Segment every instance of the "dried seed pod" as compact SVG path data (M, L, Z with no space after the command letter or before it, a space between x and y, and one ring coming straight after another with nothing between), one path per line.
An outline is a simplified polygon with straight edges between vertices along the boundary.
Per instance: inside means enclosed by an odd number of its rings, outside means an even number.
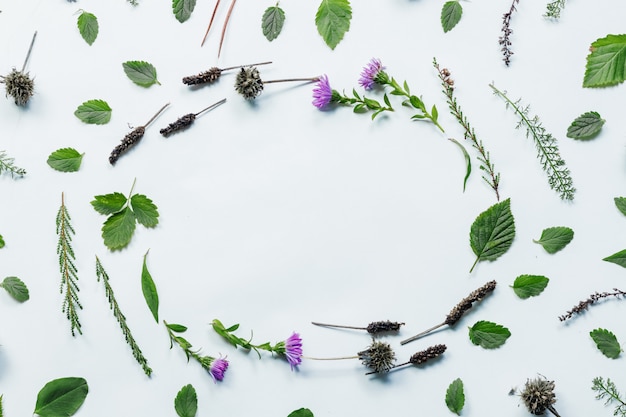
M159 114L170 104L167 103L145 124L134 129L124 137L120 144L115 147L111 153L109 157L109 161L111 165L114 165L122 154L135 145L141 140L145 133L145 128L154 121Z
M166 128L161 129L160 132L164 137L167 137L173 133L183 130L187 128L195 121L196 117L205 112L224 103L226 100L225 98L209 106L197 113L190 113L183 116L174 122L169 124Z
M411 364L415 365L419 365L436 358L443 354L447 350L447 346L443 344L437 344L430 347L422 351L413 354L407 362L393 366L389 370L404 366ZM367 373L366 375L377 373L376 371L372 371Z
M268 61L255 64L247 65L241 65L224 68L212 67L208 70L199 74L190 76L183 77L182 82L187 85L193 86L195 85L210 84L218 80L221 76L222 72L234 69L242 68L248 66L272 64L272 61Z
M404 323L396 322L392 322L388 320L386 321L378 321L369 323L367 327L361 327L329 324L314 322L312 324L325 327L344 328L348 329L365 330L369 333L373 335L386 332L397 332Z
M252 67L243 67L238 74L235 83L235 90L247 100L252 100L261 94L264 88L264 84L287 82L295 82L299 81L306 82L314 82L319 80L319 77L303 78L297 78L283 79L264 81L260 78L259 72L256 68L251 66Z
M559 415L553 406L556 401L556 397L554 393L555 385L554 381L548 381L545 377L541 376L535 379L527 381L520 395L526 407L531 414L538 415L543 415L547 409L556 416L559 417Z
M5 84L6 90L6 97L10 96L13 97L15 104L19 106L25 106L34 93L34 81L27 72L25 73L25 68L33 47L37 32L35 32L31 42L21 71L17 71L14 67L12 70L7 76L0 76L0 82Z
M370 346L365 350L358 353L358 357L366 367L372 369L372 373L383 373L387 372L394 367L395 357L395 353L389 344L374 340Z

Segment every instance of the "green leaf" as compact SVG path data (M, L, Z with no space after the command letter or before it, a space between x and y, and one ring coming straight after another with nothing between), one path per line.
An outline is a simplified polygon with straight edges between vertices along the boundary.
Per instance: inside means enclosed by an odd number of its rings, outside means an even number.
M78 28L81 35L86 42L91 46L96 39L98 34L99 27L97 19L94 14L83 11L79 16L77 22Z
M66 377L64 378L56 379L49 382L39 391L36 402L34 413L42 417L68 417L74 415L77 410L81 407L88 393L88 386L85 379L76 377Z
M477 258L469 272L471 273L477 262L486 260L493 261L508 251L515 236L515 229L514 218L510 209L510 199L508 199L494 205L479 215L471 226L470 237L470 244L473 251Z
M134 83L143 87L148 87L156 83L160 85L160 83L157 79L157 72L155 67L150 63L143 61L127 61L122 64L124 71L130 80L134 82Z
M0 237L0 249L4 247L5 246L5 242L1 234Z
M192 385L189 384L181 388L177 395L175 399L175 409L179 417L195 417L197 410L197 396L196 391Z
M548 284L549 280L546 276L532 275L519 275L515 280L512 287L516 295L522 299L526 299L532 296L536 296L540 294L545 289Z
M616 35L610 34L605 37L597 40L591 44L590 51L591 51L587 57L586 69L583 82L583 87L604 87L618 84L624 81L626 73L625 69L626 65L626 34Z
M462 380L459 377L450 384L446 392L445 402L449 410L455 414L460 415L460 413L463 408L465 400L464 389Z
M622 214L626 215L626 198L624 197L615 197L614 200L615 204L618 209Z
M159 214L156 205L149 198L144 195L136 194L131 197L131 205L136 217L137 221L141 224L146 227L154 227L158 224L158 220Z
M623 267L626 268L626 249L625 249L616 253L605 258L603 258L603 260L609 262L614 263Z
M94 196L95 200L91 201L91 204L98 213L106 215L117 213L123 209L127 202L126 196L118 192L113 193L109 194Z
M187 327L183 325L177 324L169 324L169 322L166 326L171 330L175 332L181 333L186 331L187 329Z
M614 359L618 357L622 351L619 343L617 339L613 333L608 330L599 328L590 332L590 335L596 344L598 349L603 353L606 357Z
M487 349L492 349L497 348L504 344L511 335L510 331L504 326L488 321L478 321L469 330L469 336L472 343Z
M189 19L194 9L196 4L196 0L172 0L172 6L173 12L177 20L182 23Z
M157 323L159 322L158 317L159 298L157 291L156 286L148 270L147 265L147 257L148 253L146 252L143 262L141 278L142 291L146 302L154 318Z
M10 296L14 298L17 302L26 302L29 298L29 292L27 287L19 278L15 277L6 277L0 285L0 287L4 288Z
M456 26L461 19L463 10L461 5L459 1L454 0L452 1L447 1L443 6L441 13L441 22L444 32L448 32Z
M571 242L574 236L574 233L572 229L568 227L551 227L543 230L539 240L533 240L533 242L542 245L546 252L553 254L561 250Z
M284 12L277 4L276 6L268 7L265 11L262 17L262 30L264 35L269 42L277 38L281 31L283 27L285 20L285 16Z
M318 32L322 37L327 45L334 50L343 38L345 33L349 30L352 16L352 10L349 0L322 0L316 14L315 21Z
M314 417L314 416L310 409L306 408L301 408L292 412L287 416L290 417Z
M605 122L598 113L594 111L590 111L583 114L574 120L568 128L566 136L575 139L590 139L596 136L600 131Z
M102 236L104 240L104 244L111 250L120 249L128 245L136 228L135 215L128 206L121 211L110 216L105 222L102 228Z
M110 122L112 110L106 101L98 99L90 100L83 103L79 106L73 114L85 123L102 125Z
M471 159L467 151L463 145L455 139L453 138L449 138L449 140L456 144L461 150L464 156L465 161L466 165L466 173L463 182L463 191L465 191L467 181L471 173L472 168L471 165Z
M55 151L49 155L47 162L49 166L58 171L65 172L75 172L79 170L82 160L83 155L76 150L72 148L62 148Z

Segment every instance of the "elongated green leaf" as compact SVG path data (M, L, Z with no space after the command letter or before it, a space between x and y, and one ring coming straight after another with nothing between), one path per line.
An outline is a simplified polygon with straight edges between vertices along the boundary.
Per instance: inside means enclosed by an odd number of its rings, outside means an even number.
M77 20L77 25L80 33L84 40L91 46L96 39L98 34L99 29L98 20L94 14L83 11L79 16Z
M111 118L112 110L106 101L98 99L90 100L83 103L79 106L74 113L75 116L85 123L102 125L108 123Z
M175 332L181 333L186 331L187 329L187 327L183 325L177 324L169 324L169 322L166 326L171 330Z
M600 131L605 122L605 120L601 118L600 114L594 111L590 111L583 114L574 120L568 128L566 136L575 139L590 139L596 136Z
M441 22L444 32L448 32L456 26L460 20L462 16L462 6L459 1L455 0L451 1L448 1L443 5L441 13Z
M159 214L156 205L149 198L144 195L140 194L136 194L131 197L131 205L136 217L137 221L141 224L146 227L154 227L158 224L158 220Z
M559 251L569 244L573 239L574 233L572 229L568 227L551 227L543 230L539 240L533 240L533 242L542 245L546 252L553 254Z
M515 236L515 229L514 218L510 209L510 199L508 199L494 205L479 215L471 226L470 237L470 244L473 251L477 258L469 272L471 272L476 264L480 261L488 260L493 261L505 253L510 247Z
M48 165L54 169L58 171L65 172L75 172L79 170L82 160L83 155L76 150L72 148L62 148L57 150L50 154L47 160Z
M27 301L29 298L29 291L26 285L17 277L7 277L0 283L0 287L4 288L10 296L14 298L16 301L21 302Z
M102 236L107 247L112 250L120 249L128 245L136 228L136 224L135 215L129 207L125 207L123 210L112 215L106 220L102 228Z
M262 17L262 29L264 36L269 40L267 41L272 41L277 38L281 31L283 27L285 20L285 13L277 4L276 6L267 7Z
M159 322L158 317L159 299L156 287L151 275L148 270L147 265L147 258L148 252L144 256L141 278L142 291L146 302L154 318L157 323Z
M310 409L306 408L301 408L292 412L287 416L290 417L314 417L314 416Z
M492 349L497 348L504 344L511 335L510 331L504 326L488 321L479 321L472 326L469 330L469 336L472 343L487 349Z
M322 37L327 45L334 50L343 38L346 32L349 31L352 14L351 6L349 0L322 0L316 14L315 21L318 32Z
M195 417L198 408L196 391L192 385L189 384L181 388L177 395L175 399L175 409L179 417Z
M155 67L150 63L143 61L127 61L122 64L124 71L130 80L134 82L134 83L143 87L149 87L155 83L161 85L157 78L157 72Z
M93 201L91 201L91 204L98 213L106 215L117 213L123 209L127 202L126 196L118 192L108 194L95 196Z
M624 197L615 197L614 200L615 204L618 209L622 214L626 215L626 198Z
M455 414L459 415L464 406L465 399L463 382L459 377L450 384L446 392L445 402L449 410Z
M603 353L606 357L614 359L618 357L622 351L619 343L615 335L608 330L599 328L590 332L590 335L596 344L598 349Z
M41 417L68 417L74 415L83 403L88 393L88 386L85 379L76 377L66 377L64 378L56 379L49 382L39 391L34 412Z
M545 289L548 284L549 280L546 276L532 275L521 275L516 278L512 287L516 295L521 298L525 299L530 297L539 295Z
M471 159L467 151L463 145L455 139L453 138L449 138L449 140L456 144L461 150L464 156L465 161L466 165L466 173L463 182L463 191L465 191L467 181L471 173L472 169L471 163Z
M587 57L586 69L583 82L583 87L604 87L619 84L625 80L626 72L626 34L614 35L609 34L605 37L597 40L591 44L589 55Z
M196 0L172 0L172 6L173 12L177 20L182 23L189 19L194 9L196 4Z
M623 267L626 268L626 249L625 249L616 253L605 258L603 258L603 260L609 262L614 263Z

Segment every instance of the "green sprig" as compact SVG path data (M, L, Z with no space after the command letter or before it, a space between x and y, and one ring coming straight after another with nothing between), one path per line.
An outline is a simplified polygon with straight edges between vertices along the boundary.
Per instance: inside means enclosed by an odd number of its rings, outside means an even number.
M262 350L281 355L285 355L285 342L281 341L272 346L269 342L256 345L252 344L252 336L247 340L241 338L231 333L239 329L239 324L236 324L227 328L219 320L214 319L211 324L216 333L217 333L225 339L231 344L236 347L240 347L247 350L254 350L261 359L261 356L259 350Z
M354 106L353 109L354 113L364 113L368 111L372 111L372 120L381 113L385 111L394 111L387 95L386 94L382 97L386 106L381 105L378 101L358 94L354 88L352 91L353 97L349 97L345 93L341 93L336 90L332 90L332 95L331 102L344 105Z
M13 177L16 175L20 177L24 176L26 174L26 170L15 165L14 162L14 158L8 156L5 151L0 151L0 174L7 172Z
M605 381L602 377L595 377L592 382L592 390L596 392L596 399L601 400L605 400L605 406L615 402L616 406L613 414L616 416L626 417L626 402L622 398L615 385L608 377Z
M183 337L175 334L176 333L184 333L187 329L187 327L179 324L171 324L163 320L163 322L167 330L170 341L170 350L174 344L178 345L184 352L188 361L192 358L196 361L206 370L211 374L211 364L215 361L214 357L204 355L200 355L200 349L196 350L192 349L192 344Z
M546 6L546 12L544 15L544 17L557 19L560 18L561 11L563 10L565 6L566 0L556 0L549 2Z

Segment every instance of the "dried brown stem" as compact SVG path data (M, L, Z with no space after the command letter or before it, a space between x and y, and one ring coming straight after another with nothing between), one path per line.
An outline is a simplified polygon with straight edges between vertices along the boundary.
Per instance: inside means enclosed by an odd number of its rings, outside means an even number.
M236 0L232 0L231 4L228 10L222 30L220 42L218 52L218 58L220 57L222 46L225 36L226 29L232 13L232 11L236 2Z
M217 0L216 4L214 9L208 26L202 41L201 43L201 47L203 46L210 30L213 22L219 5L221 0Z

